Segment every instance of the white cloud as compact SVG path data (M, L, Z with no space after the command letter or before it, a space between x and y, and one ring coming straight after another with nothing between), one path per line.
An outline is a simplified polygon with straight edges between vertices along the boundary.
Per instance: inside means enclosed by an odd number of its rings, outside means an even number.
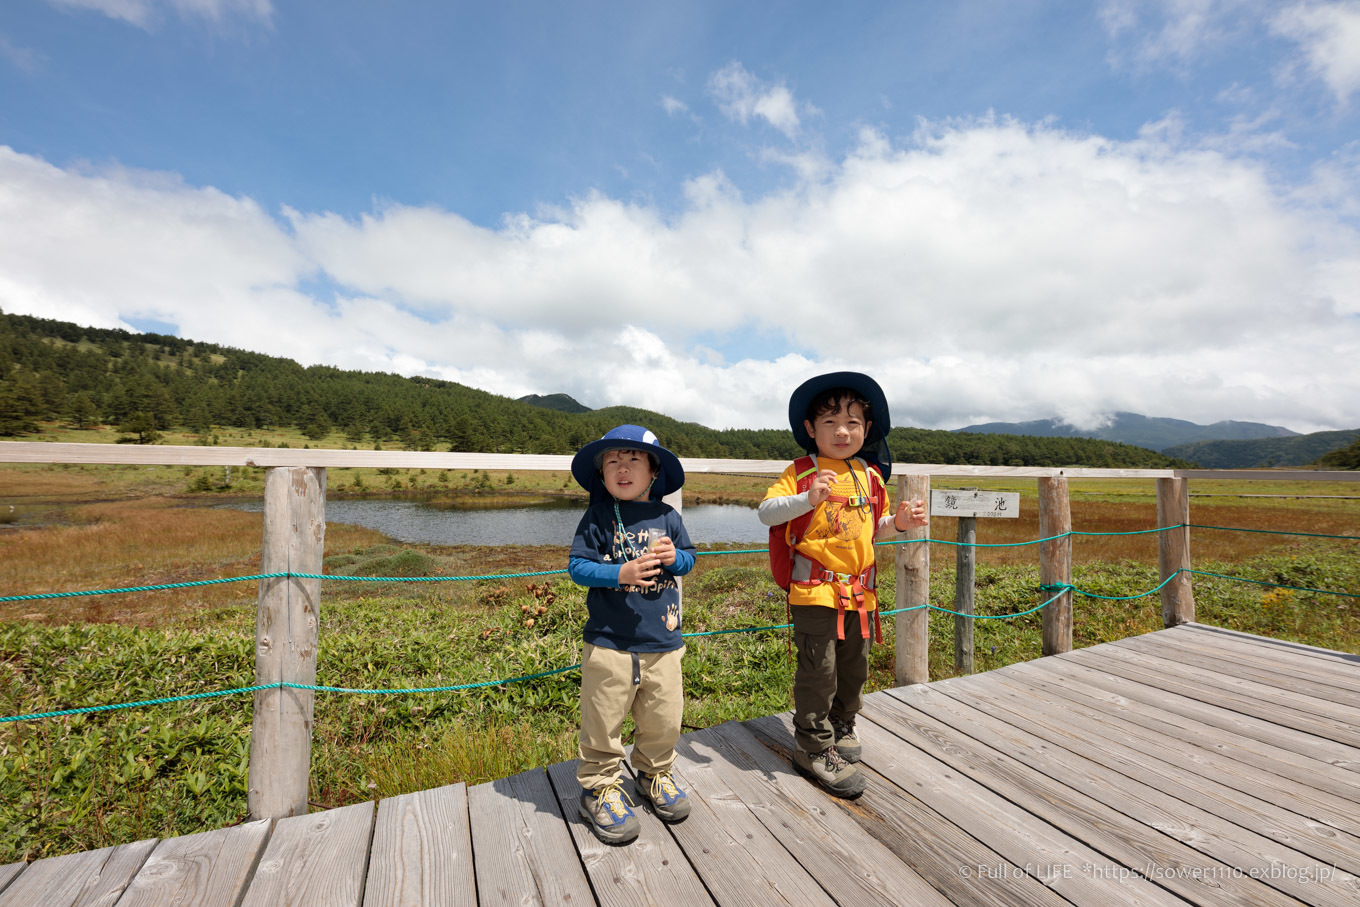
M1335 95L1339 104L1345 106L1360 86L1360 1L1319 3L1298 3L1280 11L1269 22L1273 31L1300 44L1306 67L1322 80Z
M15 44L5 34L0 34L0 58L8 60L10 64L22 72L32 74L41 70L46 64L47 59L45 55L35 50Z
M69 9L94 11L145 29L150 28L164 12L172 12L186 19L201 18L218 25L232 18L270 22L273 14L272 0L47 0L53 5Z
M746 70L741 63L735 61L712 74L707 84L708 91L717 101L722 112L730 118L744 125L753 117L762 118L790 139L796 138L800 129L798 106L790 90L782 83L771 85L762 81Z
M1118 68L1131 67L1137 69L1156 66L1184 69L1205 53L1219 48L1259 21L1264 10L1270 9L1264 0L1102 0L1098 15L1108 34L1115 42L1109 54L1110 63Z
M674 115L678 113L687 113L689 110L688 106L682 101L670 96L663 96L661 102L663 109L670 115Z
M336 366L434 375L506 394L568 392L592 407L628 402L716 426L782 426L789 389L816 371L855 367L875 374L890 394L895 423L954 428L971 422L1059 417L1088 423L1119 409L1205 422L1234 417L1304 429L1360 426L1360 373L1333 365L1360 359L1360 241L1353 224L1355 157L1339 156L1306 185L1280 187L1257 163L1185 137L1167 120L1130 142L989 118L923 125L905 144L868 129L850 154L806 167L787 190L752 199L719 170L687 182L681 211L670 213L595 193L488 228L439 208L390 204L358 216L291 210L274 219L252 202L156 173L59 167L0 148L0 308L109 327L148 317L178 325L181 335ZM341 289L331 304L303 290L317 276Z

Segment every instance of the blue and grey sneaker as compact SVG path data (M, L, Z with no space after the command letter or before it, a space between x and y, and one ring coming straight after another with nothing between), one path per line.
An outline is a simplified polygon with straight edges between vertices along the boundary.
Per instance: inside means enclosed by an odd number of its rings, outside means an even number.
M641 825L631 808L631 802L623 790L621 780L616 780L596 790L583 792L579 804L579 813L590 825L595 835L603 842L610 845L621 845L629 843L638 837Z
M684 820L690 813L691 807L686 792L678 787L669 771L658 772L654 775L639 771L635 783L636 788L640 796L651 804L657 817L668 823L677 823Z

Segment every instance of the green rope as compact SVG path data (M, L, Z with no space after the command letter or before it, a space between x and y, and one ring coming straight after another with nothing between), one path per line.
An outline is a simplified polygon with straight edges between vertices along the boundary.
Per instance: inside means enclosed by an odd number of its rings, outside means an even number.
M1358 594L1325 590L1254 580L1233 576L1192 569L1186 572L1194 574L1213 577L1264 586L1302 591L1352 598L1360 598Z
M1156 587L1143 593L1129 596L1107 596L1085 591L1069 584L1042 585L1038 587L1043 591L1054 589L1070 590L1084 597L1110 601L1122 601L1133 600L1149 596L1158 592L1184 570L1182 569L1174 572Z
M290 576L296 578L359 582L384 582L407 583L435 582L487 581L565 574L568 570L559 570L485 575L420 577L377 577L342 575L298 573L274 574L280 576Z
M118 704L84 707L41 713L4 717L0 717L0 724L34 719L60 717L125 709L143 706L167 704L177 702L206 699L234 694L253 692L280 687L279 683L267 684L209 692Z
M695 556L743 554L768 553L769 548L760 548L756 549L726 550L728 549L707 551L698 551Z
M682 638L692 638L707 637L743 633L751 633L772 630L780 630L792 628L793 624L784 624L782 625L771 625L759 627L740 628L689 633L682 634Z
M1233 527L1225 527L1197 524L1186 524L1190 527L1194 528L1240 532L1324 538L1360 541L1360 537L1339 535L1271 530L1264 530Z
M50 593L0 597L0 603L46 599L51 599L134 592L156 591L166 589L205 586L236 582L287 577L288 573L271 573L209 580L155 585L96 590Z
M307 685L288 682L280 683L282 687L311 691L371 695L384 695L450 692L489 687L559 675L580 668L581 663L570 666L512 678L456 685L424 688L382 689L370 689L350 688L316 685Z

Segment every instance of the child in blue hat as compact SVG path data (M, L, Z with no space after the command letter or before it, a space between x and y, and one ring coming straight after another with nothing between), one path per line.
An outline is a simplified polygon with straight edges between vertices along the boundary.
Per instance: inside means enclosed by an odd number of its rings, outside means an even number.
M636 724L632 762L637 772L636 791L664 822L681 822L690 812L690 803L671 775L683 712L681 661L684 649L680 628L680 591L676 578L692 570L696 553L679 514L660 499L682 487L685 474L677 456L660 445L653 433L640 426L622 425L578 451L570 466L574 477L590 494L590 503L577 528L569 556L569 574L577 584L588 587L580 701L581 723L577 777L584 790L578 809L599 839L608 844L625 844L637 838L640 826L622 786L624 749L621 736L623 720L631 712Z
M854 372L835 372L807 380L792 394L788 414L796 442L810 455L795 460L768 490L758 510L761 521L772 528L772 567L786 588L798 657L793 690L795 738L794 767L834 795L853 799L865 790L865 777L856 767L862 751L854 728L868 671L868 653L873 635L881 636L878 619L874 541L927 523L924 501L900 502L895 510L888 506L885 478L891 471L891 456L886 441L891 425L885 394L872 377ZM777 542L784 542L784 563L774 563Z

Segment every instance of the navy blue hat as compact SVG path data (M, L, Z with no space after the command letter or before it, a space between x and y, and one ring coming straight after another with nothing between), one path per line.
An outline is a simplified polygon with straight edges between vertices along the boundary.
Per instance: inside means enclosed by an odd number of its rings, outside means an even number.
M871 425L858 456L877 467L885 479L891 474L892 458L886 437L891 430L890 414L884 392L875 380L862 373L844 371L825 374L807 380L792 393L789 405L789 418L795 441L807 452L817 454L816 440L805 429L804 420L811 421L807 411L815 398L822 392L837 388L844 388L855 392L870 404L871 412L869 419Z
M657 500L681 488L686 480L678 456L660 445L655 435L648 429L635 425L621 425L611 430L600 439L586 444L573 457L571 468L572 475L581 486L588 491L592 500L610 497L600 474L600 462L603 454L610 450L623 449L639 450L648 453L657 467L656 475L650 490L650 498Z

